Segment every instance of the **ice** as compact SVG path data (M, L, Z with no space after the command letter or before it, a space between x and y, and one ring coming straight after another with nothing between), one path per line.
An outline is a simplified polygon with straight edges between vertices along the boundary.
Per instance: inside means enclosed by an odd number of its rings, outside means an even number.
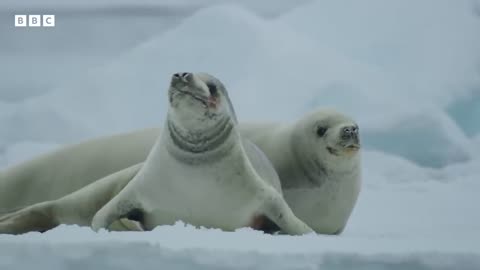
M359 123L363 147L363 189L347 228L341 236L270 237L247 229L232 233L181 226L164 226L147 233L94 233L85 228L63 226L45 234L29 234L17 237L0 235L0 269L7 269L15 263L18 269L31 268L32 262L48 257L58 260L42 260L42 266L51 269L102 265L105 269L126 267L128 258L153 269L156 262L181 268L201 268L328 269L388 269L395 267L409 269L479 269L480 217L477 213L480 167L480 14L472 1L427 0L415 1L350 0L284 1L158 1L154 0L90 1L1 1L0 6L0 71L3 75L0 84L0 166L12 165L65 144L90 137L161 125L166 111L166 90L171 73L181 71L206 71L220 78L227 86L240 121L291 121L318 107L334 107L351 116ZM51 31L24 31L11 27L13 13L27 6L41 10L52 8L57 15L57 27Z
M470 141L452 119L442 111L438 110L425 110L427 111L405 113L402 117L394 120L392 119L382 129L376 129L366 130L363 135L365 144L375 149L380 150L410 159L420 165L428 167L443 167L449 164L468 161L473 155L472 149Z
M263 252L234 252L221 250L196 249L175 251L155 245L140 243L104 243L100 244L66 245L41 244L19 245L11 244L0 256L0 266L5 269L47 269L51 270L72 269L103 269L107 270L128 269L137 268L139 264L143 269L150 270L162 268L187 270L187 269L263 269L269 270L296 269L308 270L319 269L359 269L363 270L378 269L443 270L451 269L466 270L478 269L480 262L478 258L472 255L466 255L435 253L403 255L386 255L380 254L365 256L352 253L298 254L271 254ZM0 244L2 251L5 245Z

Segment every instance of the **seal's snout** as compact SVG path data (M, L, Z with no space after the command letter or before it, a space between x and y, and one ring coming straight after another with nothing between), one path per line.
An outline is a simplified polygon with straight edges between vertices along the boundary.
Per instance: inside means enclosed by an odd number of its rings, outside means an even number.
M342 129L342 135L341 133L342 139L358 139L358 137L359 131L357 126L347 126Z
M183 73L177 73L173 74L171 83L173 87L179 84L186 84L192 81L193 77L193 73L185 72L181 72Z
M177 73L173 74L173 78L188 80L188 78L189 78L194 74L187 72L183 72L181 73Z
M351 126L346 126L342 128L340 135L343 142L344 147L349 150L358 150L360 147L359 133L359 129L358 126L354 125L349 125Z
M187 72L180 72L172 74L171 81L169 91L169 96L171 104L175 107L174 100L187 102L191 104L196 103L200 103L203 107L208 108L212 108L216 106L218 100L214 99L210 100L209 88L206 84L198 74Z

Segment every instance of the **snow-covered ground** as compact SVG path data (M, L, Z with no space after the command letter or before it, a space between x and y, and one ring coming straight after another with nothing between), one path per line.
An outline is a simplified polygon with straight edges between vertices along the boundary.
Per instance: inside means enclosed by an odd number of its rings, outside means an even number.
M351 115L360 123L363 143L363 190L345 233L338 237L316 236L269 236L248 230L229 233L180 226L164 227L148 233L94 233L84 228L62 227L47 233L0 237L0 269L27 269L41 265L47 269L83 269L92 264L106 269L126 269L133 265L152 270L157 263L175 269L258 269L480 269L480 221L478 193L480 184L480 3L470 0L367 1L345 0L289 1L285 0L245 1L175 1L147 0L97 1L24 0L0 2L0 166L5 167L61 145L96 136L162 124L166 106L166 88L171 73L178 71L208 71L221 79L227 84L240 121L263 120L291 121L318 106L333 106ZM56 28L21 29L13 27L13 15L34 12L56 14ZM48 257L63 258L55 261L41 260Z

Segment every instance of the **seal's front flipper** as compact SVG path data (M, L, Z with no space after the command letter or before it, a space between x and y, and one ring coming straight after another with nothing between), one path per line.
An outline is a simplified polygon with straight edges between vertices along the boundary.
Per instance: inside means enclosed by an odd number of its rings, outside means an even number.
M119 194L110 201L97 212L93 218L91 225L92 229L97 232L101 229L117 230L120 226L125 226L130 228L135 226L133 222L138 222L141 230L145 230L144 223L144 213L140 204L137 200L133 199L133 196L125 196L129 192L122 192L126 190L122 190Z
M272 221L284 232L291 235L301 235L311 233L315 231L297 217L295 216L293 212L284 199L280 194L276 194L270 196L265 199L263 212Z

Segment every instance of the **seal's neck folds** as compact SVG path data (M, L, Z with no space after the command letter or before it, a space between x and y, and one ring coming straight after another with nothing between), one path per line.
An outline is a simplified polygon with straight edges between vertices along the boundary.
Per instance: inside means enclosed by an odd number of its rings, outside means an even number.
M166 125L167 125L164 135L168 141L168 150L175 158L187 163L199 163L203 160L210 160L216 157L220 157L222 153L226 153L233 145L234 140L230 139L233 135L234 125L229 116L221 116L215 124L208 128L193 131L183 128L177 124L169 117L167 117ZM202 125L202 123L197 124Z

